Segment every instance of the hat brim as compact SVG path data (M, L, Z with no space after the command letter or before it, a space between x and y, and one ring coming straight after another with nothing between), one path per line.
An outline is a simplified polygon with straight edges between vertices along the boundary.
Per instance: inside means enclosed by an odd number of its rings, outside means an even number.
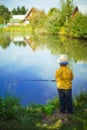
M67 63L68 65L68 61L64 62L62 62L59 60L56 61L60 64L66 65Z

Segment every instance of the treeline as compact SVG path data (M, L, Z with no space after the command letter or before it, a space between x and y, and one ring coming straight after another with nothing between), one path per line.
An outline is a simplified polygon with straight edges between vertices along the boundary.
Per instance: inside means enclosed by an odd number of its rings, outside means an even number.
M37 51L39 49L43 50L41 49L45 47L50 51L50 53L54 55L65 54L67 53L69 55L70 63L71 64L73 62L72 57L73 57L75 63L78 63L76 62L81 61L86 62L87 60L87 40L83 39L85 40L77 39L73 39L73 40L70 38L61 37L56 35L53 36L49 35L37 35L39 36L35 35L31 35L31 37L29 33L29 39L26 39L26 34L24 35L23 33L22 36L23 34L25 39L26 40L27 40L31 46L31 48L33 51ZM3 36L0 32L0 47L3 49L7 49L11 44L11 40L15 46L24 47L27 45L26 42L22 41L23 42L16 41L16 42L12 39L14 39L14 34L10 37L9 33L8 35L5 35L3 32ZM28 34L27 35L28 37Z
M24 15L25 15L27 11L27 10L23 5L20 9L19 5L18 7L13 9L12 12L12 14L17 15L21 15L19 14Z
M57 8L51 8L47 14L42 10L42 12L40 11L36 11L38 12L34 14L30 20L30 24L33 30L33 32L41 34L50 34L55 35L59 34L60 35L64 35L69 37L82 38L87 38L87 14L81 14L83 13L79 12L79 8L78 11L73 15L72 15L75 8L74 3L73 5L73 0L61 0L61 10Z
M11 17L11 14L8 8L2 5L0 5L0 24L3 24L8 22L10 17Z
M48 11L47 15L44 10L38 10L34 13L33 14L31 18L30 16L30 22L29 26L32 30L32 33L41 34L45 34L60 35L64 35L69 37L82 38L87 38L87 14L83 14L78 10L73 16L72 14L75 8L74 3L73 5L73 0L60 0L61 9L56 8L52 8ZM20 7L22 8L17 7L17 8L10 11L5 7L1 5L0 8L0 23L7 23L11 17L11 15L16 14L26 14L27 10L25 7Z

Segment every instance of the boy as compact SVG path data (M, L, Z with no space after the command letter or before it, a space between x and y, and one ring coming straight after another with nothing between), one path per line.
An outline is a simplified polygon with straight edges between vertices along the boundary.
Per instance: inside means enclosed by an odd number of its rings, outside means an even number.
M72 99L72 82L74 75L73 77L73 72L67 67L68 61L68 56L66 55L61 55L59 59L56 61L60 64L60 68L57 70L56 71L55 77L57 84L57 88L59 96L60 106L60 112L64 114L64 113L68 112L66 113L73 114L73 110Z

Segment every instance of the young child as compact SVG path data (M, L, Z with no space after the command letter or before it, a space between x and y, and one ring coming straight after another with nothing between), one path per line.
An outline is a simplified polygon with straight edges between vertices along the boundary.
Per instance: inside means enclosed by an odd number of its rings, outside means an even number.
M68 61L68 56L66 55L60 55L60 58L56 61L60 64L60 68L57 70L56 71L55 77L57 84L57 88L59 96L60 106L60 112L64 114L65 113L73 114L73 110L72 99L72 82L74 75L73 77L73 72L67 67Z

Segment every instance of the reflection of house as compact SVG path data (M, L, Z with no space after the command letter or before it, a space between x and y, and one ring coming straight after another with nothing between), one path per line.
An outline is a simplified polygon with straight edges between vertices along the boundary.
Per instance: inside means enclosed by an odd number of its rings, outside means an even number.
M34 15L33 14L37 12L37 9L32 7L30 10L29 9L25 15L13 15L8 24L9 25L16 25L17 26L21 24L24 25L29 24L29 22L30 18Z
M15 45L17 45L21 46L22 44L22 46L26 46L26 43L24 41L24 37L22 36L15 36L12 40Z
M31 41L33 40L29 39L31 38L25 37L24 38L25 43L29 45L32 49L34 51L35 51L37 47L36 46L34 42Z
M14 37L13 40L15 42L24 42L24 38L22 36L18 37L20 36L16 37Z
M20 36L16 36L12 38L12 40L15 44L19 44L22 45L20 44L25 45L23 44L28 45L33 49L31 50L35 51L37 47L36 46L32 39L31 40L30 36L24 36L26 37Z

